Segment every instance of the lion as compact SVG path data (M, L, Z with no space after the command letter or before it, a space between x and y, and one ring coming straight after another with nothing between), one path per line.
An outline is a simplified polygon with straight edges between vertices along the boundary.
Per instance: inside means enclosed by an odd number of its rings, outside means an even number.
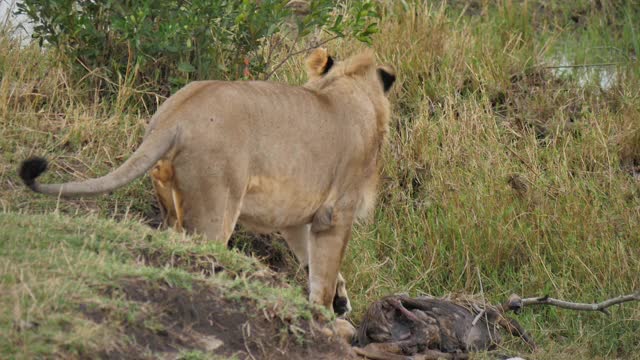
M162 216L164 227L172 227L179 232L183 230L183 223L182 194L180 189L174 176L173 164L167 159L161 159L155 164L150 173L150 175ZM334 63L333 58L328 54L326 49L318 48L307 58L305 63L308 77L310 81L318 80L328 72ZM341 316L346 316L352 309L346 287L346 282L341 273L338 273L337 284L332 306L335 313ZM325 226L331 221L326 217L331 215L329 211L319 211L312 226L312 231L317 232L319 227ZM308 265L306 253L302 254L299 252L295 254L301 264L308 273Z
M181 191L175 180L174 175L173 164L165 158L158 161L151 170L150 175L163 218L163 225L166 227L172 227L178 231L182 231L183 227L182 223L183 211L181 201ZM333 59L324 48L316 48L305 61L307 73L308 81L318 80L330 70L334 63Z
M32 158L22 163L18 173L26 185L35 192L62 197L88 196L113 191L141 176L161 160L169 161L172 184L180 195L179 201L172 199L175 209L178 204L181 226L187 231L204 235L207 239L227 243L237 222L252 231L265 233L279 230L293 251L309 269L309 302L332 308L340 266L356 218L367 218L375 202L380 150L385 141L390 119L390 106L387 96L396 77L390 67L376 66L373 53L367 51L334 64L302 87L262 81L194 81L167 99L152 117L141 145L123 164L105 176L84 181L59 184L40 184L35 179L47 169L46 159ZM326 56L326 52L317 49L310 58Z

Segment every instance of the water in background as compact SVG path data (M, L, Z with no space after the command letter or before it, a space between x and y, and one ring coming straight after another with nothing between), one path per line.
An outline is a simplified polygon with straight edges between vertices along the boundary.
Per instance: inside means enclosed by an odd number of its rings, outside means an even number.
M24 44L28 43L31 37L33 28L27 17L23 16L17 16L13 14L16 10L16 0L0 0L0 29L9 29L14 36L21 39Z
M550 65L560 67L552 69L552 73L556 76L561 77L575 77L579 85L582 87L592 84L598 84L602 90L608 90L615 84L618 79L618 73L615 66L598 66L572 67L572 64L566 54L562 54L551 58Z

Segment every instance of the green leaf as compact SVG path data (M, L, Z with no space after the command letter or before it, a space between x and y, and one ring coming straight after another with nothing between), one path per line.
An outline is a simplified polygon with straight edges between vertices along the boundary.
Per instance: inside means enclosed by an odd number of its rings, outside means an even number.
M373 34L379 32L378 24L377 23L373 23L368 25L364 32L364 34L368 35Z
M245 0L237 1L215 0L165 1L150 0L130 1L21 0L17 4L18 10L30 18L34 24L33 37L46 46L60 46L72 58L81 58L83 65L92 68L109 68L111 73L106 76L115 81L129 70L131 56L139 62L133 77L136 86L142 86L154 92L167 93L167 84L179 84L178 80L170 81L171 76L183 79L237 78L244 59L238 54L248 55L251 59L250 71L258 77L267 67L258 50L268 42L281 49L285 42L272 40L291 35L291 25L298 28L298 45L305 41L304 37L319 31L370 43L370 35L379 31L378 26L370 24L379 18L377 3L371 0L355 1L314 0L309 2L309 13L305 16L292 16L290 8L286 7L288 0ZM81 68L80 74L85 75L85 69Z
M188 63L183 62L178 65L178 70L184 72L190 73L195 71L196 70L194 66Z
M333 26L336 27L340 26L342 23L343 19L343 15L338 15L336 18Z

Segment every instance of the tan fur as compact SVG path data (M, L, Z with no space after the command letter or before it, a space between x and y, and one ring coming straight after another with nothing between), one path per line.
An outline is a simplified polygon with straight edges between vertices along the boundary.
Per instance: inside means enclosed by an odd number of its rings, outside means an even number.
M308 77L310 81L317 80L321 78L328 61L329 57L327 50L323 48L317 48L313 50L307 58L305 62Z
M150 173L155 192L163 215L163 221L165 226L173 227L178 231L183 231L183 215L184 213L182 201L182 194L175 178L173 164L168 160L163 159L157 162Z
M155 179L154 171L162 164L163 171L173 173L173 168L169 160L163 159L156 164L151 174L153 180L154 186L161 182L163 186L160 191L156 190L156 194L161 205L166 209L172 209L167 211L165 222L167 225L172 226L178 231L182 231L182 220L176 219L176 214L182 214L181 204L177 204L171 199L176 196L181 198L181 194L177 187L172 187L169 179L163 180L159 179ZM377 171L364 186L364 191L356 213L356 218L367 222L370 218L376 201L376 192L378 179L377 174L378 169L371 168L370 171ZM321 78L329 57L328 51L324 48L316 48L310 54L305 61L305 65L309 82L322 79ZM358 72L362 72L367 69L373 66L373 54L368 51L364 53L349 59L349 61L341 66L343 73L351 75ZM250 179L248 192L260 187L265 188L269 186L261 183L261 178L255 177ZM386 72L394 73L393 69L388 66L381 66ZM383 122L389 115L384 113L384 108L383 113L379 122ZM382 137L386 136L386 128L385 124L380 124L384 131L381 134ZM318 86L329 81L315 83L311 86ZM323 216L327 213L320 211L315 214ZM314 217L313 225L319 226ZM346 292L346 288L340 291ZM321 226L329 225L323 223Z
M152 118L143 142L133 155L120 167L102 178L63 184L29 184L34 191L53 195L68 196L89 195L110 191L129 182L157 165L151 174L161 205L165 208L169 222L190 232L201 233L211 240L227 243L236 222L260 232L280 231L303 265L309 265L310 301L331 307L338 283L338 272L356 217L365 216L372 210L375 198L380 150L388 130L389 106L373 53L367 52L336 63L321 77L327 64L326 51L315 51L307 64L310 81L302 87L258 81L242 82L200 81L191 83L166 100ZM314 218L318 220L312 232Z
M354 326L348 321L344 319L337 318L334 323L329 326L326 326L319 329L326 337L331 338L337 337L337 338L341 339L348 344L351 344L356 334L356 330Z
M174 186L175 180L173 176L173 165L169 159L162 159L156 163L150 174L159 204L163 213L163 221L165 226L174 227L177 231L182 231L182 219L178 218L178 214L183 214L182 203L174 201L174 198L182 198L182 194L178 187ZM305 61L305 66L309 81L318 80L322 77L328 62L329 56L327 49L323 48L315 48L309 55ZM248 192L270 189L272 191L276 190L268 183L269 179L263 179L259 177L252 177L249 182ZM318 224L314 217L314 225L324 227L330 224ZM326 216L326 211L318 211L316 215ZM365 208L370 208L371 199L367 199Z

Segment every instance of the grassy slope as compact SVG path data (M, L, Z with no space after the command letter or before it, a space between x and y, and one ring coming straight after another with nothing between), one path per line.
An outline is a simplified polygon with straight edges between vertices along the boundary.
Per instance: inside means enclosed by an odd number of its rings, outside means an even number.
M380 205L371 224L357 227L344 266L357 319L369 302L390 292L441 295L451 292L480 293L493 302L504 300L512 291L527 296L545 294L587 303L640 289L640 235L636 228L640 218L640 184L629 173L640 164L640 68L633 60L639 46L638 12L609 5L597 10L588 2L554 3L542 9L532 0L527 7L505 4L487 8L477 1L460 17L461 7L401 7L400 2L388 6L374 45L380 58L398 68L399 78L392 100L395 108L389 144L385 151ZM14 174L18 161L35 152L53 159L54 168L43 181L90 177L105 173L129 155L140 139L146 118L126 111L124 104L136 94L123 86L119 104L111 107L86 102L81 83L73 83L57 60L40 54L34 49L19 50L4 37L0 62L3 76L0 88L0 204L6 211L37 213L58 210L80 215L92 212L116 218L143 217L153 213L149 183L142 179L108 197L62 202L24 192ZM519 317L544 348L537 357L631 357L639 352L640 308L637 303L614 309L612 317L547 308L528 309ZM536 67L566 48L571 63L620 62L618 84L604 93L592 83L581 87L577 76L556 80L549 70ZM277 75L281 81L300 82L298 61ZM332 44L340 57L354 52L358 47L351 43ZM31 88L20 96L15 84L28 84Z
M290 350L305 339L286 329L303 329L316 310L310 308L300 288L288 286L260 263L237 252L190 237L186 238L173 232L158 232L135 222L115 222L94 217L79 218L60 215L25 215L10 213L0 215L0 289L0 325L3 335L0 339L0 357L4 359L59 356L87 358L98 354L132 358L143 356L151 358L173 351L167 347L184 348L187 355L203 357L205 335L212 332L218 338L226 335L199 323L208 321L217 322L240 321L242 312L252 313L264 323L263 315L274 327L252 322L254 334L267 333L266 343ZM237 323L226 323L228 333L240 331L247 318ZM231 348L243 339L223 339ZM249 343L255 354L260 354L261 348ZM244 353L245 348L231 350ZM258 335L253 336L261 341L266 341ZM195 319L191 310L201 318ZM161 345L154 342L159 337Z

